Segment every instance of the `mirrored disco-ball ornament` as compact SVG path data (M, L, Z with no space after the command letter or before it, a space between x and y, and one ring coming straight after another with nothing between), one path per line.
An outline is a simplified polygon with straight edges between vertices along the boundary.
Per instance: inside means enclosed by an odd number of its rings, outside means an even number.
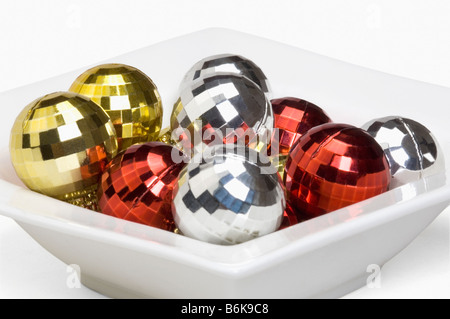
M241 75L246 77L256 83L267 96L270 97L271 91L270 85L268 79L259 66L252 61L240 55L230 54L220 54L207 57L199 61L192 66L185 75L181 83L180 89L183 89L196 79L222 73L227 73Z
M174 232L175 227L171 210L172 192L180 171L186 165L181 157L185 156L172 146L159 142L148 142L132 145L126 150L118 154L107 167L102 176L98 192L99 206L102 213L123 219Z
M272 99L271 103L274 115L274 131L267 152L271 158L274 165L276 166L281 177L283 177L284 167L290 150L300 137L313 127L323 124L331 122L331 120L322 108L305 100L293 97L284 97L282 98Z
M90 209L97 210L97 201L96 194L98 181L105 167L117 152L117 139L113 125L108 116L102 108L88 98L81 95L69 92L59 92L49 94L37 99L25 107L16 119L11 132L10 145L11 160L17 174L27 187L34 191Z
M288 202L286 202L286 207L283 216L282 222L279 229L284 229L295 225L303 221L299 218L299 216Z
M411 119L397 116L388 116L370 121L362 126L382 147L389 163L392 177L392 187L400 186L444 170L445 163L441 149L436 139L430 131L423 125Z
M237 244L273 232L279 228L282 220L285 207L285 198L278 174L266 156L246 147L235 145L222 145L209 148L204 154L197 154L185 168L181 171L177 186L175 187L172 208L176 225L184 235L203 241L216 244Z
M170 128L172 139L180 149L191 155L202 152L206 146L234 143L247 146L259 150L266 149L273 130L273 112L269 101L262 90L253 82L245 77L239 75L221 74L198 79L187 86L182 90L179 98L175 104L170 119Z
M113 63L111 64L103 64L92 68L82 73L72 84L69 90L70 91L87 96L104 109L110 117L114 125L118 137L119 151L123 150L136 143L151 141L157 139L161 129L163 112L161 98L155 84L146 74L134 67L122 64Z
M286 163L283 182L286 190L286 198L299 215L300 219L312 218L364 200L380 194L388 190L391 177L387 160L382 149L375 139L362 129L345 124L327 123L313 128L301 137L290 152Z

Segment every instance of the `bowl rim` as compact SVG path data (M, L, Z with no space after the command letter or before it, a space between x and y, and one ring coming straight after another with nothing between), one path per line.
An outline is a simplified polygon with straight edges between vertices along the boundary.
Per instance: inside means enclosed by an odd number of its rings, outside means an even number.
M349 237L380 225L385 224L433 204L450 202L450 185L444 173L423 178L417 181L391 190L366 200L312 219L236 245L220 245L204 242L171 232L106 215L57 200L0 179L0 189L9 189L0 196L0 213L15 220L19 225L26 224L116 246L149 254L214 273L234 277L242 277L267 268L276 263L286 262L295 256L307 253L343 238ZM31 212L30 207L39 207L38 211ZM34 205L43 201L46 205ZM51 204L51 210L46 209Z

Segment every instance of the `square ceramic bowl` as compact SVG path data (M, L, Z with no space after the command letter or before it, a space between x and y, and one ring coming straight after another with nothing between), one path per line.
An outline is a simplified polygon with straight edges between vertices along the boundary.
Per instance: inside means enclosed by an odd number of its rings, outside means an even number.
M2 112L6 125L0 127L0 213L12 218L42 246L65 263L79 265L81 273L81 280L84 285L111 297L204 298L296 298L339 297L366 284L368 265L375 264L381 266L403 249L450 204L450 187L446 171L394 189L370 199L305 222L241 244L230 246L218 246L150 227L121 220L71 205L36 193L26 189L16 175L10 162L8 144L10 130L15 118L24 106L36 98L48 93L67 90L72 82L86 68L0 94L0 106L9 112ZM362 68L264 39L224 29L209 29L145 48L99 63L116 62L135 66L151 77L158 87L163 100L165 127L173 104L176 100L178 86L185 72L198 60L214 54L233 53L245 56L260 66L270 81L274 97L293 96L308 100L322 107L334 121L360 126L373 118L391 115L399 115L417 120L429 128L439 141L446 159L450 158L450 135L446 133L449 113L446 109L450 96L450 89L401 78Z

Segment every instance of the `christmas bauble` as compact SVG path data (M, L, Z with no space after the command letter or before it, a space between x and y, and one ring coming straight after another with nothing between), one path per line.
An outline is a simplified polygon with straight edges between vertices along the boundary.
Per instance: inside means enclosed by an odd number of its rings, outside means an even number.
M302 222L302 219L298 218L301 216L299 216L288 202L286 202L286 207L283 216L282 222L279 229L284 229Z
M444 170L445 162L438 142L432 133L423 125L411 119L398 116L388 116L370 121L362 126L383 148L390 167L392 178L391 187L397 187Z
M289 152L297 140L311 128L323 124L331 122L331 120L322 108L305 100L293 97L284 97L282 98L272 99L271 103L274 115L274 130L272 136L270 145L267 151L277 169L282 177L286 160Z
M172 192L180 171L185 165L180 152L171 146L160 142L147 142L135 144L118 154L108 165L102 176L98 191L99 206L102 213L123 219L170 231L175 229L171 210Z
M270 85L268 79L259 66L252 61L240 55L230 54L220 54L207 57L199 61L192 66L185 75L180 86L183 90L184 86L188 86L196 79L218 74L221 73L230 73L244 76L256 83L267 96L270 97L271 91Z
M312 128L305 134L301 136L289 155L286 163L283 182L286 188L286 196L287 200L299 214L306 218L315 217L372 197L382 193L388 190L391 177L387 160L381 147L374 138L362 129L345 124L328 123Z
M273 112L269 101L262 90L253 82L247 78L239 75L229 74L221 74L207 77L199 78L183 89L178 100L175 104L170 119L170 129L172 136L178 147L190 155L203 152L204 148L208 146L232 143L247 146L259 150L268 146L273 128Z
M69 90L89 97L106 111L114 125L118 137L119 151L126 149L131 145L137 143L155 140L158 138L162 123L163 110L160 96L155 84L148 76L138 69L134 67L122 64L113 63L99 65L84 72L74 81Z
M272 232L278 229L281 223L285 206L285 198L278 174L267 157L250 148L232 144L216 146L209 148L202 154L197 154L181 172L174 193L172 208L176 225L184 235L200 240L217 244L237 244Z
M81 95L69 92L56 92L37 99L25 107L16 119L11 132L10 147L11 159L17 174L27 187L34 191L84 207L97 210L96 192L98 181L105 167L117 152L117 140L115 131L111 120L102 108L88 98Z

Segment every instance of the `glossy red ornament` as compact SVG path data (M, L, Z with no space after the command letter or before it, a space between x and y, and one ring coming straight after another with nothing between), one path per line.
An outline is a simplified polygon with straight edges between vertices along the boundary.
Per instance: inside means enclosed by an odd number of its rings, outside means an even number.
M286 203L286 207L283 216L282 222L279 229L283 229L297 224L301 222L302 220L289 203Z
M178 178L179 173L185 165L182 154L176 148L161 142L149 142L141 144L134 144L116 156L108 165L102 176L98 192L99 206L102 213L127 220L171 231L175 229L171 208L172 194L173 188Z
M271 143L268 149L268 155L287 155L296 141L304 134L313 127L323 124L331 122L331 120L327 114L318 106L305 100L293 97L285 97L271 100L272 107L274 115L274 124L275 130L272 136Z
M372 197L388 190L391 177L388 162L380 145L366 131L350 125L329 123L312 128L300 138L289 154L285 167L283 182L286 188L287 201L292 205L294 210L305 218L315 217Z

